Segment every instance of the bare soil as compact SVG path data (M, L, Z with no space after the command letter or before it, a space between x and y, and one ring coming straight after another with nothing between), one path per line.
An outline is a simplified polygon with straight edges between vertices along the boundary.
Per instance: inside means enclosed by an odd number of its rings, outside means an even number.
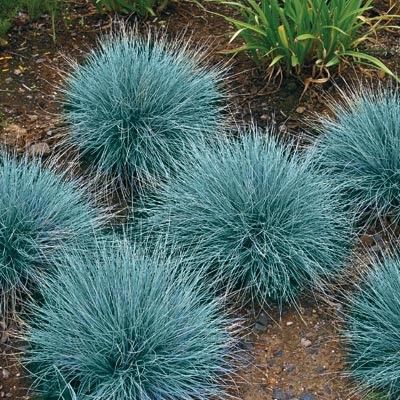
M0 142L5 143L22 152L46 149L45 153L51 153L57 142L57 134L62 125L56 114L61 110L57 100L57 86L61 80L60 72L67 68L65 56L82 59L88 49L95 46L98 35L109 30L112 22L111 16L99 16L87 0L70 0L64 16L57 25L57 38L53 42L50 18L45 16L37 22L30 22L26 15L20 15L7 39L8 45L0 49ZM254 360L246 370L241 371L236 392L239 398L246 400L274 399L281 400L327 400L362 399L355 392L355 386L343 376L344 366L344 351L338 335L338 319L335 308L309 300L300 303L299 309L284 308L282 314L271 310L271 317L262 314L255 318L248 316L253 330L246 340L246 348ZM364 69L349 67L327 84L313 86L303 93L304 86L301 80L295 77L285 78L282 83L265 81L265 70L243 54L230 60L219 52L227 48L232 29L223 18L207 12L193 4L181 0L172 4L162 16L139 24L139 29L156 26L171 35L179 34L183 30L197 43L211 42L210 63L229 63L230 77L228 84L232 114L237 121L256 121L262 128L277 123L279 135L303 138L308 118L327 111L326 96L336 96L344 81L366 79L377 81L382 79L377 72ZM2 336L0 340L0 398L28 399L29 381L16 361L17 343L8 337L9 327L1 326ZM400 74L400 34L394 31L379 33L377 43L371 45L370 51L377 55L396 72ZM379 0L373 12L377 14L388 10L388 0ZM213 5L212 11L229 12Z

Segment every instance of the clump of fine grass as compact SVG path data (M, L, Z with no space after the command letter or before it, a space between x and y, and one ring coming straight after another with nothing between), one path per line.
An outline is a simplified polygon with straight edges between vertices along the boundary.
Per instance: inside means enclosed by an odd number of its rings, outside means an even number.
M340 206L337 194L321 175L315 172L308 158L302 159L298 152L268 136L254 130L240 139L222 139L210 146L205 143L195 144L180 163L176 174L166 182L161 184L157 193L148 193L143 196L140 223L133 221L140 226L138 234L154 237L167 235L167 240L175 240L188 255L192 269L199 270L205 266L211 281L229 292L238 290L244 299L263 304L270 301L281 303L288 301L293 302L299 290L317 286L342 267L350 246L348 219Z
M0 291L4 301L3 308L15 307L15 300L19 294L30 289L31 285L35 283L41 274L52 268L52 259L57 251L71 249L77 242L89 244L92 240L93 231L101 226L104 220L102 214L95 206L83 184L65 179L63 175L57 175L52 167L46 168L36 159L29 160L25 157L19 158L2 151L0 157Z
M322 136L318 141L315 149L317 164L328 173L332 179L334 184L341 187L345 200L357 217L359 224L371 223L383 218L388 218L397 223L400 216L400 96L398 90L381 88L374 89L365 87L348 94L344 94L344 100L340 102L332 102L330 106L334 117L323 117L320 121Z
M388 399L398 399L400 395L400 361L399 357L400 337L400 259L387 257L382 260L376 260L372 269L357 292L350 296L348 302L350 306L346 314L346 324L344 330L344 335L347 344L348 362L348 367L351 375L358 383L361 391L379 390L381 394L386 394Z
M236 323L223 311L221 303L217 300L209 301L199 275L191 276L181 259L169 257L161 245L151 254L145 254L141 248L129 247L126 240L116 243L107 243L101 242L92 254L80 250L61 258L59 275L51 282L44 282L40 289L44 301L40 306L34 305L25 337L29 346L24 362L34 379L33 388L34 392L47 398L67 399L120 400L165 399L190 400L223 398L227 393L223 383L233 371L237 354L235 342Z
M168 172L172 161L182 155L190 142L201 136L214 136L217 130L223 106L221 102L224 96L221 87L223 77L222 70L217 67L208 67L205 61L206 53L201 49L191 49L190 41L179 39L169 41L162 34L150 33L146 36L140 36L137 32L122 29L122 31L101 39L98 48L89 54L83 64L74 66L66 81L64 90L64 114L70 129L66 144L73 145L90 164L104 174L116 179L120 182L136 183L137 179L153 177L158 178Z

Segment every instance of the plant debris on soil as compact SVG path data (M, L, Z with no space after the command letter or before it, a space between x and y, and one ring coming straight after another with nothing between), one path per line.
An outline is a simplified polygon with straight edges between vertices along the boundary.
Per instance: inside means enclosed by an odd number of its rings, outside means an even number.
M57 115L60 111L57 86L62 80L62 72L68 69L67 58L82 59L87 51L95 45L99 34L108 32L112 26L112 16L98 14L89 0L69 0L67 10L57 24L56 41L53 41L50 17L44 16L37 22L31 23L26 15L19 15L7 38L8 45L0 49L0 141L18 151L47 155L52 153L57 143L58 133L63 130L63 124ZM251 320L253 324L251 332L243 341L252 359L247 370L240 372L235 393L238 397L247 400L275 399L280 400L314 400L362 399L355 392L355 385L344 377L344 351L338 333L339 318L336 309L307 299L296 308L285 309L281 312L262 313ZM228 63L230 69L228 86L232 115L237 122L254 120L259 126L266 127L276 124L279 134L302 140L307 129L306 120L316 114L327 112L326 96L337 96L339 90L347 82L363 80L379 81L382 77L376 71L349 66L328 84L311 86L304 94L304 83L297 77L284 78L282 82L268 82L265 78L265 70L243 54L229 60L221 51L227 48L232 29L223 18L208 12L192 3L181 0L174 3L160 16L137 24L140 30L156 27L173 36L185 31L194 43L211 43L210 63ZM18 363L16 355L21 351L19 344L10 338L8 326L2 321L0 347L0 398L29 399L29 383ZM395 73L400 74L400 32L391 30L379 32L377 43L371 44L370 53L380 57ZM389 0L375 1L374 13L379 14L389 9ZM229 10L214 5L210 9L226 12ZM127 23L134 23L134 17L130 16Z

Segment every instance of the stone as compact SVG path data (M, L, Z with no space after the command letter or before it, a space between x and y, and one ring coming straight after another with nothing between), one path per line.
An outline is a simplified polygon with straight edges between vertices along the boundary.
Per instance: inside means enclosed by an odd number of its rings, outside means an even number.
M316 368L316 372L319 374L321 374L325 373L326 369L324 366L319 366Z
M276 350L273 352L273 356L276 357L282 357L284 352L283 351L282 349L278 349L280 350Z
M269 325L270 319L266 313L265 312L261 312L258 317L256 321L257 322L265 326Z
M272 399L275 400L288 400L288 396L287 395L283 390L279 388L274 388L272 394Z
M290 373L294 371L295 369L295 365L293 364L286 364L284 368L285 372Z
M301 106L300 106L296 108L296 112L300 114L305 113L303 112L307 109L305 107Z
M299 400L316 400L315 396L313 394L309 393L305 393L300 396Z
M2 371L2 375L4 379L8 379L10 377L10 373L9 370L8 370L4 368Z
M301 345L306 348L310 347L312 344L312 343L309 339L303 338L301 340Z
M268 329L267 328L265 325L261 324L258 322L256 322L254 326L254 330L257 332L264 332Z

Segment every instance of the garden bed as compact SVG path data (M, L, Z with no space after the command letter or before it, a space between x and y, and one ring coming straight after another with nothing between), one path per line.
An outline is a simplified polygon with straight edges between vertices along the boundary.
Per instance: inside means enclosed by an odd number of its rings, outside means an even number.
M0 140L20 151L49 154L53 152L64 127L58 118L57 85L61 79L60 75L67 67L65 56L81 59L89 48L94 47L98 34L110 30L112 21L110 16L99 16L93 6L84 0L70 1L69 10L64 16L65 22L58 23L56 43L52 40L50 19L45 17L32 24L24 15L18 16L17 23L8 35L8 44L0 50ZM339 319L336 307L314 299L300 299L298 309L285 307L281 315L277 310L271 310L270 315L248 315L252 330L243 340L243 345L252 357L248 369L239 373L235 394L244 400L274 399L331 400L358 399L352 382L343 376L344 356L337 330ZM326 96L338 96L338 88L344 87L344 83L366 78L374 81L381 79L378 72L350 66L344 70L342 75L323 85L313 85L304 94L302 81L294 77L285 78L282 82L266 82L263 72L245 54L229 60L229 93L233 117L237 121L254 121L261 127L277 124L279 135L294 137L300 141L306 138L307 120L314 115L327 112ZM228 57L219 53L227 47L232 27L222 18L207 12L192 3L179 1L170 6L163 15L138 24L141 31L149 26L165 30L170 35L176 35L184 29L195 43L211 42L210 63L227 63ZM14 326L4 328L0 346L0 397L16 399L29 398L27 389L29 385L13 354L18 352L18 346L7 334ZM372 49L395 73L400 74L400 33L381 32L376 46ZM374 12L380 13L388 8L388 2L376 1ZM365 239L365 244L372 247L376 245L372 236ZM222 11L214 5L212 11Z

